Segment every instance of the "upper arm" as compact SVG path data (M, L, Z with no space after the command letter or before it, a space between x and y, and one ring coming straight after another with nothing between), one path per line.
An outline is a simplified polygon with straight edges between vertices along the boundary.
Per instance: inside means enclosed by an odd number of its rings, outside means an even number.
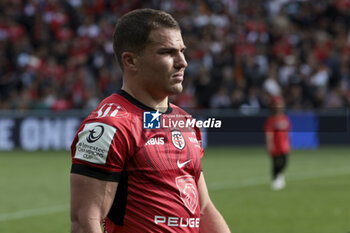
M272 141L272 140L274 136L273 132L266 132L265 135L266 141L268 142Z
M230 233L230 232L229 228L224 219L212 202L209 196L206 184L204 178L203 171L200 176L198 185L200 202L201 213L200 228L200 232L205 233Z
M113 202L118 184L117 182L105 181L90 177L78 174L71 173L70 177L71 199L71 215L72 227L73 229L76 222L80 226L85 224L89 225L95 223L99 223L106 217Z
M203 173L202 171L198 182L199 199L201 212L202 213L205 209L211 202L211 201L206 184Z
M125 149L128 145L126 140L122 126L118 129L110 123L93 121L82 124L77 133L71 147L72 161L72 166L70 178L71 188L71 214L72 222L77 220L91 218L102 220L107 214L113 202L121 172L123 168L126 155Z
M269 117L265 122L264 126L265 138L267 143L270 143L272 141L273 137L273 128L271 118Z

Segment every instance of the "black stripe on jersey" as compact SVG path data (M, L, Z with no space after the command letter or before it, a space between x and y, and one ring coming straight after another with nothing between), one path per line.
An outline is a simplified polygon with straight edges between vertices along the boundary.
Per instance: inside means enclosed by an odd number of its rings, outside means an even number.
M126 210L128 191L128 174L125 168L121 174L120 181L118 185L114 200L109 212L107 216L114 224L122 226L124 225L124 219Z
M136 106L144 110L149 111L156 111L156 110L152 108L147 106L136 99L124 90L121 89L117 91L117 94L121 95L123 97ZM168 114L172 112L172 108L169 103L168 106L167 110L162 114Z
M81 164L72 164L71 170L71 174L72 173L83 175L90 177L95 178L102 180L107 181L119 182L121 174L121 173L116 172L112 172L104 171L104 170L89 166Z

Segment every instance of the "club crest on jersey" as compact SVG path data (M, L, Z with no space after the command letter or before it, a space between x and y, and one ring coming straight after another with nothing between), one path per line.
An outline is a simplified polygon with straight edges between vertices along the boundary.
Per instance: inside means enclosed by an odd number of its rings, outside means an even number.
M175 130L171 132L172 136L172 142L174 146L178 149L182 150L185 146L185 141L183 136L180 131L176 130Z
M193 213L194 213L198 205L198 196L199 198L197 187L195 182L194 177L193 177L189 175L184 175L186 176L182 176L176 177L176 184L179 190L180 194L180 196L186 207Z

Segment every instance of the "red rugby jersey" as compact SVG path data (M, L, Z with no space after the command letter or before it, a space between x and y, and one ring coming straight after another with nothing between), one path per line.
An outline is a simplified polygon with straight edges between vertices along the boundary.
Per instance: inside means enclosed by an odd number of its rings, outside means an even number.
M91 113L82 123L74 140L71 147L72 159L72 172L103 180L119 182L117 191L113 205L105 221L105 232L111 233L120 232L199 232L200 207L199 203L198 182L201 171L201 159L203 155L200 130L195 127L179 128L171 127L167 123L167 128L153 129L144 129L144 112L154 111L138 101L124 91L120 91L102 101L96 110ZM192 118L186 112L174 105L169 104L167 112L161 115L161 121L166 118L175 121L185 121Z
M266 119L264 127L265 132L269 132L273 133L273 139L274 147L273 151L269 151L269 153L273 156L277 156L283 154L288 154L290 151L289 130L290 132L291 127L291 123L289 119L286 115L282 114L283 115L274 116L270 116Z

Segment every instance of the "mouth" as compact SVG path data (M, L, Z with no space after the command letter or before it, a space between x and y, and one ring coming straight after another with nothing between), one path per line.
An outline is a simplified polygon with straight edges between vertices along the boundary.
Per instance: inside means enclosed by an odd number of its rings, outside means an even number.
M183 76L185 75L181 72L177 73L176 73L171 76L173 80L174 79L177 81L182 82L183 80Z

